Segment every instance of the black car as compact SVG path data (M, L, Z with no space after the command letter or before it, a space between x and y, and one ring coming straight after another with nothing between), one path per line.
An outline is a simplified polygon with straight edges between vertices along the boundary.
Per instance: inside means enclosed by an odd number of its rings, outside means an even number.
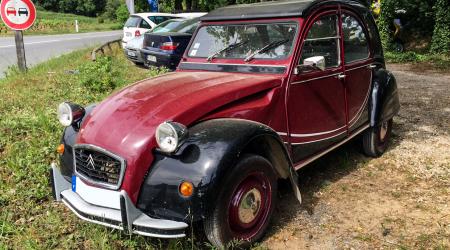
M141 54L146 66L164 66L174 71L178 65L191 38L199 23L199 18L194 18L192 19L174 19L166 21L163 25L154 28L151 32L145 33L144 38L143 47L141 50Z

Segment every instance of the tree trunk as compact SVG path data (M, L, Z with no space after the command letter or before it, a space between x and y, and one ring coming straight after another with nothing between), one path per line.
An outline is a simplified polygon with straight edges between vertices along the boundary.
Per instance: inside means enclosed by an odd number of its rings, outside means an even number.
M187 11L191 11L192 9L193 0L185 0L186 8Z
M182 0L175 0L175 4L174 5L175 11L179 12L182 11Z

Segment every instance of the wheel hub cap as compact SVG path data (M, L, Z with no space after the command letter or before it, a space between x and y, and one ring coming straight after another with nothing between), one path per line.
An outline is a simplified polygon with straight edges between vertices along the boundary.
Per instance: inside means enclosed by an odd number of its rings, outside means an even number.
M253 221L256 217L261 207L261 193L256 188L252 188L254 189L249 190L243 197L239 206L238 212L239 220L243 222L244 223L249 223Z

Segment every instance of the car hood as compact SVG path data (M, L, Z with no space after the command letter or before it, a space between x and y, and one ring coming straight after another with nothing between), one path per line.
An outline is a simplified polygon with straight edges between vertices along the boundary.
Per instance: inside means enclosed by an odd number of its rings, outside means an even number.
M146 172L152 161L151 150L156 147L155 132L157 126L161 123L169 120L181 123L188 126L218 108L229 103L250 95L281 85L281 76L214 72L174 72L158 77L141 81L114 94L98 105L84 120L77 138L77 144L94 144L125 158L127 162L126 178L123 185L125 185L130 176L142 171ZM131 188L131 197L137 195L135 188Z

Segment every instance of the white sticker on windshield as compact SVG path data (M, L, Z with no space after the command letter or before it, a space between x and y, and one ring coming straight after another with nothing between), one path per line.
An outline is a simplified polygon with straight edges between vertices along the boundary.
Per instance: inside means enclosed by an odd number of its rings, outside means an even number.
M190 55L191 56L195 56L197 52L197 50L191 50Z
M200 45L200 43L195 43L193 47L194 49L198 49Z

